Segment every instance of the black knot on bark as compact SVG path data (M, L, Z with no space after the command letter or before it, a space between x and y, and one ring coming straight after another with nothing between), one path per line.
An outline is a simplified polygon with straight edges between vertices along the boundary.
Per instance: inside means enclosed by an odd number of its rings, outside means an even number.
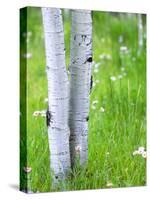
M93 84L93 76L91 76L90 87L90 92L92 90Z
M92 62L92 57L89 57L87 60L87 62Z
M51 118L52 116L50 111L48 109L46 112L46 122L47 126L50 126Z
M89 116L87 116L86 119L86 121L89 121Z

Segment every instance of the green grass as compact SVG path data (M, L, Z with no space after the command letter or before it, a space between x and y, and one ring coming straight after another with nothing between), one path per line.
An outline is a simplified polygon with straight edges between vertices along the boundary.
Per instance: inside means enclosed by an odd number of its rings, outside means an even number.
M145 40L143 49L139 52L138 45L138 32L136 15L130 17L125 14L115 14L103 12L93 12L93 56L95 63L101 63L96 74L93 65L93 76L94 82L99 81L93 88L90 98L91 98L89 129L89 155L88 164L83 168L78 167L71 172L65 184L62 185L56 190L61 191L63 187L66 190L74 190L104 188L111 187L106 184L111 183L113 187L141 186L146 184L146 160L140 155L133 156L132 153L141 146L146 147L146 53ZM40 117L37 118L33 117L33 111L47 109L47 104L43 101L47 96L47 80L45 68L45 58L43 32L41 13L40 8L28 8L28 19L27 30L31 31L32 35L28 43L27 52L32 53L32 57L27 60L27 142L25 142L25 138L21 137L21 147L27 146L27 166L31 166L32 170L28 177L28 188L35 192L43 192L52 191L49 164L49 154L47 130L45 119ZM65 15L64 20L66 51L66 61L68 66L69 60L70 17ZM24 173L23 168L25 162L21 160L21 188L25 188ZM120 53L120 46L127 46L129 53ZM98 55L105 54L112 56L110 59L100 59ZM92 108L92 101L98 100L95 111ZM123 37L122 43L118 42L119 36ZM117 78L114 82L109 77L115 76ZM122 75L122 79L117 79L118 75ZM104 108L104 113L99 109L102 107ZM145 22L145 15L143 19Z

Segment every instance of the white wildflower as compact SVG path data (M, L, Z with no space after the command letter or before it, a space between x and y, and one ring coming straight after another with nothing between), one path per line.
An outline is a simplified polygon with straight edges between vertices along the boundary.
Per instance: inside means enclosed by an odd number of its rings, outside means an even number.
M107 182L106 186L108 187L112 187L113 185L113 183L109 181L110 182Z
M139 147L138 150L139 154L142 154L144 152L145 148L143 147Z
M125 46L121 46L120 49L120 51L127 51L129 49Z
M133 156L140 154L139 153L136 149L133 153Z
M79 145L75 147L75 151L78 155L79 154L81 150L81 145L80 147Z
M95 81L94 83L93 81L93 87L97 86L96 85Z
M33 116L38 117L36 116L46 117L46 110L41 110L43 111L35 111L33 114Z
M27 32L23 32L23 37L31 37L32 33L33 32L29 31Z
M105 112L105 109L102 107L100 107L100 112Z
M99 83L100 81L99 80L95 80L95 83Z
M41 117L46 117L46 111L44 110L42 111L41 112Z
M36 111L33 113L33 117L34 115L35 117L40 115L39 114L40 111Z
M128 52L128 48L125 46L121 46L120 49L121 52L126 53Z
M29 173L32 171L32 168L27 166L28 167L23 167L24 172Z
M98 103L98 100L95 100L91 103L94 105Z
M103 60L103 59L107 60L111 60L112 58L110 54L103 54L105 53L101 54L100 53L99 58Z
M92 108L94 111L96 109L96 105L98 102L98 100L94 100L92 103L91 109Z
M112 81L116 81L116 77L115 76L111 76L110 78Z
M147 154L145 150L142 154L143 159L144 158L147 158Z
M32 55L31 53L27 53L22 55L24 56L22 57L29 59L33 56Z
M45 98L44 101L46 104L48 102L48 98Z
M133 153L133 156L137 155L141 155L143 158L147 158L147 154L144 147L139 147L137 151L136 149Z

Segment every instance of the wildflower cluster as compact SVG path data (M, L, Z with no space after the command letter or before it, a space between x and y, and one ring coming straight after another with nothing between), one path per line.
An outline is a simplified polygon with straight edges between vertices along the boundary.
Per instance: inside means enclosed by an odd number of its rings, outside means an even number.
M133 153L133 156L137 155L141 155L142 157L146 159L147 158L147 154L144 147L139 147L137 151L136 149Z
M101 60L111 60L112 58L110 54L108 54L102 53L104 54L100 54L99 57Z
M115 81L119 79L121 79L128 74L125 72L124 73L124 68L121 68L122 72L123 70L122 74L120 74L117 76L111 76L110 79L111 81Z
M32 168L28 166L24 167L23 166L23 171L26 173L30 173L32 170Z
M98 104L98 100L94 100L92 103L92 109L95 110L96 108L96 104Z
M31 53L25 53L27 54L23 54L23 58L29 59L33 56L32 55Z
M120 49L120 53L125 54L127 54L129 51L127 47L125 46L121 46Z
M46 117L46 110L41 110L43 111L35 111L33 114L34 117L41 116L42 117Z
M100 107L100 112L105 112L105 109L102 107Z
M110 188L113 187L113 183L110 181L108 181L106 185L109 189Z
M94 71L93 69L94 73L98 73L99 72L99 68L101 64L101 62L95 63L94 60L92 64L93 66Z
M98 105L98 100L94 100L92 103L91 109L92 108L94 111L96 108L97 103ZM105 113L105 111L104 107L100 107L99 111L103 113L104 111Z

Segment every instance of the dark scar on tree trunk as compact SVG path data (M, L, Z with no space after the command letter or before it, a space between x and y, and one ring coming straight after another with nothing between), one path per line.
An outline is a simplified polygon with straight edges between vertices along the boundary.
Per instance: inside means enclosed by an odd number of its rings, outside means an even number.
M81 35L83 41L85 41L85 40L87 36L85 35Z
M93 85L93 76L91 76L90 87L90 92L91 92Z
M92 62L92 57L89 57L87 60L87 62Z
M87 116L86 119L86 121L89 121L89 116Z
M92 62L92 57L90 57L92 56L88 57L86 61L85 60L84 64L87 62Z
M92 38L89 43L86 44L86 46L89 46L92 42Z
M47 126L50 126L51 118L52 116L50 111L48 109L46 112L46 122Z

